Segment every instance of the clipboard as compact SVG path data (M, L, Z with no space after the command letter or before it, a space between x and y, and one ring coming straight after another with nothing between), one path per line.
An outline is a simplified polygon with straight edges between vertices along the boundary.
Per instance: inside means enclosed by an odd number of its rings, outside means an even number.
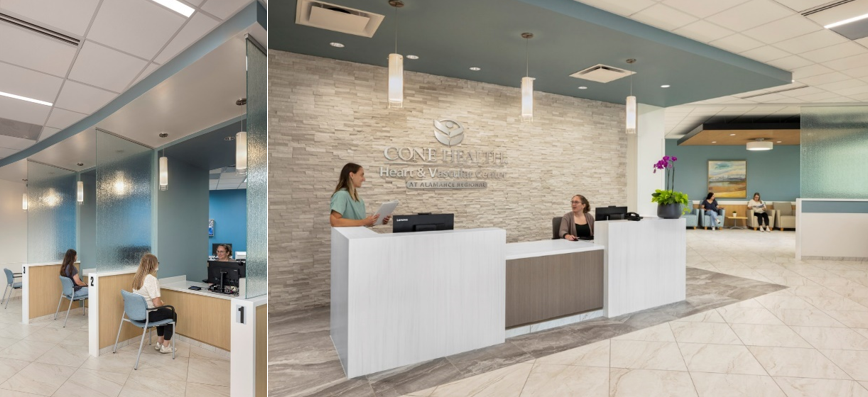
M391 216L394 211L399 204L399 200L394 200L387 202L383 203L379 209L375 213L375 215L380 215L377 219L377 224L382 224L382 220L387 216Z

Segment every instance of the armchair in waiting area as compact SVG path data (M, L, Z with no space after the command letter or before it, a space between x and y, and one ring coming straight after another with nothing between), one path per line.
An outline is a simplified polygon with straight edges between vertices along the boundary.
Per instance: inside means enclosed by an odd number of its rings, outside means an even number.
M750 226L755 230L757 230L759 226L758 220L754 213L754 209L749 209L747 215L745 215L749 218ZM775 210L770 210L766 209L766 213L768 213L769 219L769 227L774 228L777 211Z
M718 218L721 221L719 225L712 225L712 220L711 216L707 215L703 209L699 209L699 217L701 221L700 226L704 227L707 231L708 227L714 227L721 228L725 225L726 221L726 216L725 209L719 209L718 211L719 215Z
M692 211L681 216L686 219L686 226L691 227L695 230L699 224L699 219L701 210L695 207Z
M796 229L796 218L791 202L775 202L773 203L776 213L774 227L778 228L782 231L787 228Z

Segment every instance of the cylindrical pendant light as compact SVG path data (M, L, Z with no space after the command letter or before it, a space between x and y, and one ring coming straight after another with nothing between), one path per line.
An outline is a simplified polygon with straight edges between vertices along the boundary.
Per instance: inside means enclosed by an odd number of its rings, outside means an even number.
M162 191L168 191L168 181L169 177L168 172L168 160L166 156L165 157L165 150L162 155L159 159L159 189Z
M767 151L773 149L774 145L772 141L767 141L763 138L758 138L754 141L751 141L746 143L746 149L750 151Z
M398 27L397 10L404 6L403 1L399 0L390 0L389 4L395 8L395 52L388 55L388 108L403 108L403 57L398 52L397 46L398 38Z
M78 204L82 204L84 200L84 192L83 181L77 181L77 202Z
M236 170L237 174L246 174L247 172L248 159L247 158L248 151L247 144L247 131L241 131L236 134Z
M637 114L637 104L636 97L632 93L632 76L636 73L631 71L630 80L630 95L626 99L626 133L628 134L635 135L637 132L638 115ZM633 59L628 59L626 62L629 64L632 64L637 60Z
M520 35L526 40L526 76L522 78L521 83L522 105L522 111L521 115L522 121L528 122L533 121L533 84L534 78L529 77L529 54L528 49L529 43L529 39L533 37L533 34L525 32Z
M23 194L22 203L22 209L26 211L27 209L28 211L28 202L27 193L25 193Z

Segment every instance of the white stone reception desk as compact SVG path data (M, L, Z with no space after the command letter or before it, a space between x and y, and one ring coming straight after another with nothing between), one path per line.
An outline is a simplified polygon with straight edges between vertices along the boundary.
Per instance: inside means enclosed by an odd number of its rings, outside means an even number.
M363 227L331 228L331 320L330 333L346 375L351 378L502 343L505 338L505 260L506 232L502 229L478 229L388 234L380 234Z
M595 222L595 244L604 246L604 313L608 318L685 300L686 296L686 220L682 218L671 220L656 218L646 218L640 221L613 220Z

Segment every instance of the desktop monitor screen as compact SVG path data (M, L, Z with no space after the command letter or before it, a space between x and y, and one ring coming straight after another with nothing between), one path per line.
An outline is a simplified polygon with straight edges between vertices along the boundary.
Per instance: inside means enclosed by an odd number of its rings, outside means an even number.
M230 251L232 251L232 244L230 243L213 243L212 246L212 256L217 257L217 249L219 245L224 245L229 247Z
M393 229L393 233L429 231L440 230L453 230L454 226L454 214L422 214L413 215L396 215L392 217Z
M621 219L625 219L628 211L627 207L607 206L609 207L597 207L595 211L595 220L598 221L612 220Z
M222 282L224 286L228 286L239 287L240 279L245 277L246 272L244 263L231 261L226 262L218 261L208 261L208 278L207 282L218 285Z

